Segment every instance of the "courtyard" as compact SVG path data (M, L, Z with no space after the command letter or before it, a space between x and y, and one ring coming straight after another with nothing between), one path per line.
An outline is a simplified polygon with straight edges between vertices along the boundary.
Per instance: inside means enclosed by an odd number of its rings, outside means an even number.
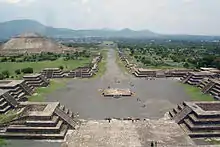
M91 79L87 79L81 80L82 79L70 80L68 81L66 86L47 96L46 101L59 101L70 109L74 112L78 112L81 119L103 119L107 117L135 117L155 119L161 118L167 112L180 102L190 100L190 97L185 93L184 89L176 80L170 79L161 79L151 80L139 79L127 74L127 73L122 72L115 61L116 57L114 49L110 49L108 53L107 62L107 69L105 73L101 78L99 77ZM115 88L129 89L135 93L135 95L131 97L123 97L119 99L115 99L110 97L104 97L100 94L99 89L104 89L108 87Z

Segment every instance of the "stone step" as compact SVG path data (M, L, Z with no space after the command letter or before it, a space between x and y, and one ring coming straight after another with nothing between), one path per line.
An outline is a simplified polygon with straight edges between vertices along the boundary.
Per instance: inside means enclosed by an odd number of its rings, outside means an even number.
M195 116L196 115L192 113L192 114L187 115L189 116L189 120L190 118L192 122L193 121L195 123L201 124L202 123L206 124L207 123L216 123L214 124L219 123L220 123L220 118L199 118Z
M215 87L213 88L212 89L212 90L218 93L220 93L220 89L219 89Z
M18 95L22 92L24 91L20 88L16 91L13 91L12 94L14 95Z
M74 128L76 123L73 119L74 118L69 117L68 114L67 114L62 110L60 108L56 108L55 111L56 115L58 115L60 117L73 128Z
M4 102L0 104L0 109L2 109L6 107L8 105L9 105L5 100Z
M217 96L219 93L216 92L212 90L211 89L210 94L214 95L212 96Z
M16 96L16 100L18 101L26 95L23 91L21 94L20 92L20 94Z
M5 98L1 97L0 99L0 103L4 102L5 100Z
M219 100L220 100L220 96L214 96L214 99Z
M57 122L58 124L59 118L59 117L54 115L51 120L27 120L25 124L28 126L35 126L33 127L38 126L42 127L45 126L50 126L48 127L56 126Z
M169 114L171 118L175 117L175 114L172 109L171 111L170 109Z
M209 138L214 137L220 137L220 131L203 131L205 132L199 131L200 132L193 131L193 132L190 130L189 129L186 125L186 124L183 123L179 125L181 126L181 127L184 131L185 132L191 137L194 138L205 138L209 137L207 138L211 137Z
M45 132L50 133L57 133L59 132L61 127L63 123L63 120L59 120L59 121L56 125L55 127L31 127L24 125L11 125L7 128L7 132L29 132L40 133L44 132L45 134Z
M215 125L210 124L200 125L194 125L189 119L185 119L184 121L185 123L188 127L188 129L189 127L191 131L203 131L206 132L204 131L218 130L220 129L220 125L219 124Z
M0 137L2 138L11 139L64 139L66 134L68 130L68 125L62 125L62 126L59 133L54 134L54 133L49 134L47 133L43 133L43 132L38 134L29 132L25 133L14 132L12 133L13 132L0 133Z
M6 106L4 109L0 109L0 113L6 113L10 108L11 110L11 106L10 105Z

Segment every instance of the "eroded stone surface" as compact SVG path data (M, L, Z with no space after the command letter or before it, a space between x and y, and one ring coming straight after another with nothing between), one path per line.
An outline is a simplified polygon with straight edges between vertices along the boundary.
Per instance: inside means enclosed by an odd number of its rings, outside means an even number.
M107 147L131 147L150 146L151 141L157 141L159 146L168 146L166 145L175 146L192 146L194 145L190 138L182 132L180 128L175 122L170 120L166 117L158 120L151 120L149 119L136 121L128 120L111 120L110 122L105 120L94 120L84 121L78 129L68 136L66 141L65 146L72 147L92 147L96 146Z

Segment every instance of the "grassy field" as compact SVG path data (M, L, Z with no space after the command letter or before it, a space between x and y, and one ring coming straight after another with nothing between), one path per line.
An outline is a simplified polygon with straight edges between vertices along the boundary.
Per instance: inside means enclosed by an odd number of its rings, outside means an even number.
M116 57L116 62L121 69L122 69L123 73L129 73L128 69L127 69L122 61L121 61L117 51L115 51Z
M193 101L214 101L214 99L211 95L205 94L204 95L198 87L197 87L186 84L182 84L182 85L185 89L186 93L190 96Z
M15 70L24 68L28 67L32 67L34 70L34 72L39 72L44 68L55 68L61 66L65 67L64 68L64 70L71 70L77 67L86 65L86 64L90 63L91 58L84 58L81 60L72 60L64 61L63 59L59 59L54 61L50 61L34 62L4 62L0 63L0 74L3 71L8 70L10 72L10 76L15 76ZM17 79L18 79L23 76L22 75L18 75Z
M107 69L106 70L106 66L107 60L106 62L107 58L107 54L108 50L106 49L105 49L101 51L102 58L101 62L98 63L98 66L99 70L95 76L93 77L95 78L103 76Z
M54 79L50 81L50 85L47 87L41 87L36 90L35 94L29 97L28 100L34 102L43 102L45 97L46 96L54 91L65 86L67 81L69 80L67 79Z

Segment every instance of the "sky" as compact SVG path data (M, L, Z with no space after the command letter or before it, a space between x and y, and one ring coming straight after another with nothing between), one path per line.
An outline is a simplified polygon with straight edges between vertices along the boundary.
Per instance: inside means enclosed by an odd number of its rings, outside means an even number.
M36 20L45 25L62 28L81 29L101 29L105 28L112 29L119 29L128 28L136 30L150 30L157 33L166 34L183 34L206 35L220 35L220 0L0 0L0 22L18 19L31 19Z

